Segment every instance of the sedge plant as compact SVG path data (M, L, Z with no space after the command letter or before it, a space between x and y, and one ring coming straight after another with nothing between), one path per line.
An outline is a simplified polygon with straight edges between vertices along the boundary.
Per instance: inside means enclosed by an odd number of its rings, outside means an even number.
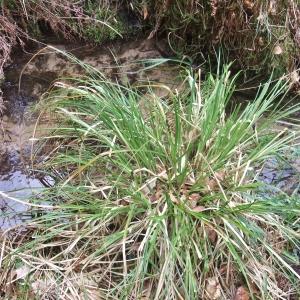
M28 282L49 281L47 292L56 293L56 297L70 297L74 299L107 299L227 299L233 297L239 287L243 288L251 299L285 299L299 288L299 275L285 254L299 251L299 232L296 225L300 210L300 201L280 197L269 199L256 192L259 183L255 182L255 169L269 157L277 154L291 143L298 135L292 130L272 130L278 120L298 111L298 105L280 109L277 102L287 89L282 81L262 85L254 100L242 106L234 105L231 100L234 92L236 76L232 76L227 65L215 75L208 74L202 83L198 75L186 69L181 88L169 90L166 97L158 97L150 85L142 89L120 85L105 78L100 74L58 83L42 107L56 120L54 132L40 140L41 152L51 145L43 163L57 183L43 192L39 200L53 204L53 209L39 213L32 222L35 232L33 237L8 255L31 266ZM279 284L280 279L287 284ZM41 299L48 293L42 293Z

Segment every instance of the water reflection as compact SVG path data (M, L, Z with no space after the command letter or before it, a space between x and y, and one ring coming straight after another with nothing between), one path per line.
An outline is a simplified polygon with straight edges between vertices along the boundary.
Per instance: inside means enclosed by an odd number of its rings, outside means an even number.
M33 177L29 169L30 163L30 150L31 148L30 139L32 135L34 122L23 119L25 111L18 111L20 118L16 119L15 114L11 114L9 110L7 115L3 117L0 123L1 127L0 134L0 230L2 231L15 226L22 224L26 219L30 218L30 207L25 204L28 199L43 188L43 184L38 179ZM21 202L14 201L11 197L21 200Z
M34 194L39 192L43 187L42 183L38 179L32 178L22 172L23 171L18 170L0 177L0 191L6 194L10 197L25 201ZM3 230L22 224L26 219L30 219L30 215L29 206L0 195L0 226L1 230Z

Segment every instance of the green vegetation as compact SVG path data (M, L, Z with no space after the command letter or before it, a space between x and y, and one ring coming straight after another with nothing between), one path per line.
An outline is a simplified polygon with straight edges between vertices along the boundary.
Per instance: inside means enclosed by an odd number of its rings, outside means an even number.
M10 17L15 16L21 17L21 21L17 19L17 24L27 33L34 38L41 38L41 34L55 33L66 38L71 38L75 36L80 38L98 43L118 37L122 37L122 32L117 31L123 29L125 34L127 27L125 24L118 24L123 21L117 15L119 7L115 2L109 5L103 1L78 1L46 1L42 0L38 1L32 0L25 1L21 0L9 1L4 0L2 4L2 10L8 13ZM43 33L41 30L48 31Z
M57 128L41 141L43 152L50 145L50 153L44 153L48 159L43 165L56 180L55 186L46 190L37 201L51 203L53 208L39 213L31 225L35 230L33 237L6 256L5 262L7 266L17 259L29 267L27 285L31 292L39 281L39 286L49 286L47 293L60 299L66 295L79 299L92 299L92 294L100 299L232 299L238 286L254 299L282 299L298 290L299 276L292 266L291 260L299 247L299 233L296 225L300 210L299 199L278 197L266 198L257 193L258 184L254 180L253 171L260 163L284 150L298 135L292 131L271 131L278 120L299 110L299 104L280 111L277 102L287 88L281 80L273 86L270 81L261 87L255 99L243 109L230 103L236 78L230 76L229 67L225 66L217 75L208 74L206 80L201 83L198 75L184 68L181 79L185 84L177 90L169 91L169 98L158 98L149 85L143 93L137 88L120 86L99 74L58 84L46 101L47 105L46 113L55 116ZM279 285L279 277L287 282L284 287Z
M298 69L300 43L298 33L300 22L300 16L298 4L293 0L262 0L258 1L250 0L209 1L203 0L117 1L91 0L85 1L65 0L61 1L33 0L15 0L11 1L1 0L1 9L4 19L11 25L15 23L19 28L14 28L19 38L25 39L20 30L24 31L35 38L42 25L55 33L68 39L80 38L87 41L98 43L122 37L130 37L134 33L140 32L151 37L167 40L171 49L170 54L181 57L187 56L196 61L206 61L215 57L215 51L221 48L228 61L235 61L235 68L242 69L252 80L253 76L264 76L275 68L279 75ZM9 33L13 28L9 27L5 29Z
M242 70L244 74L241 78L245 83L266 80L272 71L278 77L288 73L288 79L295 90L299 90L299 52L300 42L299 38L300 18L299 5L293 0L262 0L258 1L250 0L209 1L203 0L171 0L119 1L91 0L81 1L71 0L55 1L41 0L16 0L10 1L2 0L0 8L0 25L1 31L4 36L0 41L3 50L0 54L0 77L4 66L9 59L11 47L21 41L27 41L28 37L40 40L51 33L69 40L80 40L99 44L121 38L126 39L138 34L145 37L163 40L168 49L162 49L167 55L178 58L187 57L196 64L209 62L215 64L215 53L221 49L223 54L223 61L234 62L233 70L237 71Z
M285 121L300 110L299 104L283 103L290 86L298 88L300 7L294 0L231 0L227 1L181 0L140 1L2 0L0 19L0 76L10 56L12 46L32 38L39 39L51 33L61 38L93 42L97 44L141 33L145 38L168 41L170 55L181 61L190 61L193 68L180 66L177 90L155 82L124 86L83 64L87 77L60 80L39 104L41 114L49 117L54 128L39 140L34 153L43 162L37 167L56 182L31 201L33 218L28 224L22 237L1 236L0 265L0 297L23 299L246 299L286 299L299 296L299 259L300 243L299 224L300 202L298 194L287 195L281 191L269 192L258 179L259 168L269 159L279 159L300 136L296 127L281 129L277 126L279 119ZM253 100L240 106L233 101L236 83L239 78L256 81L269 76L274 76L261 86ZM203 76L195 65L203 62L212 69ZM214 64L218 50L223 55L222 61L234 61L229 65ZM163 97L155 93L157 86L167 91ZM160 61L153 61L157 67Z
M236 69L242 69L251 79L255 76L263 76L270 73L275 68L280 75L298 68L297 63L300 42L297 36L298 29L300 24L299 3L293 0L283 0L279 1L269 0L262 0L258 1L250 0L209 1L203 0L162 0L160 1L134 1L134 7L139 12L143 12L144 17L150 22L152 31L151 35L159 35L161 38L163 33L167 34L170 46L178 56L188 55L194 60L206 61L209 57L213 59L215 51L222 48L226 58L230 61L234 60Z

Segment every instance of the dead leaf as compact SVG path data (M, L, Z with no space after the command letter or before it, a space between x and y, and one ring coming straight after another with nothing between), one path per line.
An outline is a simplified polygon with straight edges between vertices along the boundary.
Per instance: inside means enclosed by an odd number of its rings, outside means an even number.
M149 199L151 203L153 203L157 201L158 199L156 195L157 194L154 194L150 196Z
M228 207L233 208L239 205L238 204L238 203L234 201L230 200L228 203Z
M249 0L244 0L243 3L245 9L252 12L252 10L254 7L254 2L253 2Z
M159 190L157 191L149 197L150 202L153 203L159 200L162 196L162 192L163 191Z
M188 196L189 203L188 203L190 208L193 209L198 206L197 205L197 204L201 197L200 194L196 193L193 193Z
M194 201L190 200L188 204L188 205L190 209L194 209L197 205L197 201Z
M235 296L234 295L234 300L248 300L250 299L248 290L243 286L240 286L237 290Z
M177 198L171 193L169 193L170 198L173 203L178 204L179 202Z
M130 198L128 197L124 197L126 198L123 198L118 201L120 205L124 206L128 206L130 202Z
M206 208L203 206L197 206L193 208L192 211L197 212L201 212L205 211Z
M209 227L205 229L207 230L206 231L209 239L212 244L215 244L216 242L218 237L217 233L213 228Z
M31 283L32 292L36 295L40 296L46 293L51 293L51 287L53 287L55 286L55 282L54 279L47 280L45 279L37 279L37 280Z
M218 7L218 0L212 0L210 1L211 7L211 16L216 16L217 11Z
M225 263L221 265L219 270L219 274L222 275L223 275L227 273L232 273L233 271L232 265L227 263Z
M141 189L141 191L144 195L148 195L156 186L157 180L157 178L152 178L146 182Z
M276 45L273 50L274 55L279 55L283 53L283 52L282 48L278 45Z
M268 13L271 15L275 16L277 13L277 7L276 0L270 0L268 9Z
M217 182L223 182L225 178L226 174L224 171L218 171L213 174L213 178L204 180L209 191L212 191L219 187L219 183Z
M19 279L23 279L29 274L31 270L28 265L23 265L23 266L15 270L16 276L17 281Z
M208 189L208 191L212 191L216 189L218 186L218 184L216 180L214 179L207 179L206 181L206 185Z
M205 290L206 293L209 298L209 299L214 300L220 299L221 295L221 287L219 282L217 278L215 277L211 277L207 279Z
M149 15L147 6L146 3L143 7L143 19L146 20L147 19Z
M263 47L265 43L264 44L264 40L263 37L259 37L258 40L258 45L262 47Z
M103 299L103 295L96 282L92 277L90 277L88 273L82 273L77 281L79 285L82 292L81 293L79 297L79 299L94 300L98 300Z
M189 200L193 201L197 201L200 200L201 197L200 196L198 193L193 193L189 195Z
M220 181L223 181L225 178L225 172L223 171L219 171L215 173L214 176L216 178Z
M294 70L294 71L290 73L290 77L292 85L293 84L298 84L300 80L300 78L298 74L297 70Z
M101 289L95 288L85 288L85 289L80 295L80 299L93 300L98 300L103 299L103 295L100 290Z

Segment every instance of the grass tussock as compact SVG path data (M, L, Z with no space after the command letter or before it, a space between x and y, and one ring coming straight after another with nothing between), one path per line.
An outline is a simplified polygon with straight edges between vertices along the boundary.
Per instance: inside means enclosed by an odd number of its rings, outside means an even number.
M40 299L230 299L241 293L255 299L286 299L299 289L299 275L293 267L292 258L299 249L299 223L300 200L280 197L266 198L256 191L259 184L255 181L255 169L268 157L276 155L297 137L296 132L271 130L279 119L299 110L297 105L280 111L275 101L286 89L282 81L262 85L255 99L244 107L228 104L234 91L235 78L230 77L229 66L214 76L209 74L204 82L200 82L199 76L183 69L184 88L172 90L166 98L157 98L150 85L142 92L137 88L121 86L99 75L57 84L47 103L46 111L57 119L55 131L40 142L41 150L51 143L51 151L47 151L43 165L56 181L56 185L44 191L37 200L54 206L45 212L39 211L31 225L35 233L17 248L10 246L11 252L4 255L2 267L14 263L27 271L23 277L27 293L36 295Z

